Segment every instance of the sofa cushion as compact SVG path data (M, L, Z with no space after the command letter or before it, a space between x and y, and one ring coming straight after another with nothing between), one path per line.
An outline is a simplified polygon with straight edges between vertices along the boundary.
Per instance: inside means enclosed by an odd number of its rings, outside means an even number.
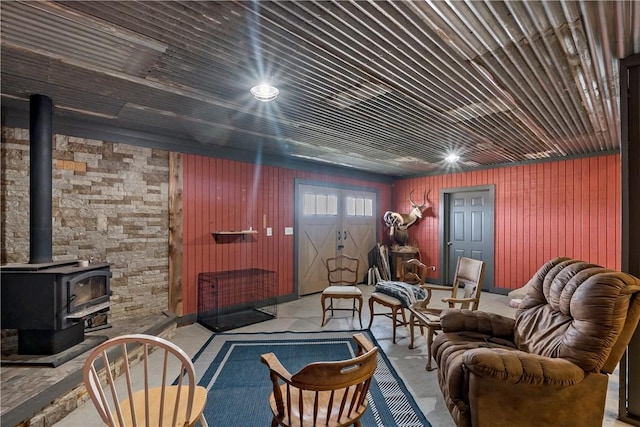
M462 332L458 333L441 333L435 336L432 347L433 351L433 356L439 368L438 379L440 388L445 399L445 404L455 420L469 422L470 414L468 390L468 375L464 367L463 356L469 350L480 348L501 348L507 350L515 350L515 345L505 340L493 338L489 335L478 333ZM471 425L463 422L463 426Z
M404 308L408 308L413 303L426 297L426 292L418 286L409 284L404 282L394 281L380 281L375 288L375 292L378 292L392 296L400 300Z

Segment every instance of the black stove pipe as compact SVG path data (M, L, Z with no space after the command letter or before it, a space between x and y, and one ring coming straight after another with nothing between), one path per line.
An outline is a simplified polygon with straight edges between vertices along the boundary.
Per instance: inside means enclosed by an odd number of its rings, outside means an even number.
M48 96L34 94L30 96L30 125L29 129L30 139L30 260L31 264L52 262L52 168L53 134L52 130L53 114L53 105L51 100Z

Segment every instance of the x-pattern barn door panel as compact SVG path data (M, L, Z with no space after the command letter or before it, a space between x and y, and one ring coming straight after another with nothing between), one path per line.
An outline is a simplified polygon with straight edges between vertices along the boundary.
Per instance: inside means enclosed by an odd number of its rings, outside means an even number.
M303 295L320 292L327 286L327 280L325 263L326 259L341 253L360 259L360 279L363 280L369 267L368 262L368 253L376 244L377 205L375 192L311 185L299 184L296 193L297 200L298 248L297 255L298 277L298 294Z

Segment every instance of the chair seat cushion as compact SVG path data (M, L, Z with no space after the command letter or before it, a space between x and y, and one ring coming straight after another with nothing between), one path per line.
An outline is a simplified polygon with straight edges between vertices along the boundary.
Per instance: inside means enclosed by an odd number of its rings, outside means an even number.
M397 298L387 294L379 292L374 292L369 296L377 302L383 305L391 307L392 306L402 306L402 302Z
M375 288L375 292L377 292L389 295L400 300L404 308L408 308L413 303L426 297L425 291L418 286L409 284L404 282L394 281L380 281Z
M194 425L204 410L206 404L207 390L201 386L195 387L194 399L190 418L185 420L188 397L188 391L186 386L180 391L178 386L170 386L165 389L164 402L164 406L161 405L162 387L156 387L148 389L149 410L151 426L166 427L188 425ZM145 394L146 390L135 391L133 395L136 417L136 423L133 422L133 417L131 411L131 406L128 398L121 402L122 413L126 426L133 425L146 426L146 409L147 398ZM178 413L175 424L173 420L176 400L178 403ZM113 416L116 421L116 425L119 425L117 414L114 410ZM160 419L161 412L164 416Z
M324 295L336 295L355 296L353 297L363 295L360 289L354 286L330 286L325 288L323 292Z

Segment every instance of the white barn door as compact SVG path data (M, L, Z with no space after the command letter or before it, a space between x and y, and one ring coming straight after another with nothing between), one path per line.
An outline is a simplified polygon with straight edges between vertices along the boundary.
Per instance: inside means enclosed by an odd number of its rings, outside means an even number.
M368 268L368 253L376 245L377 205L376 192L306 184L298 184L296 193L297 231L297 271L298 295L304 295L320 292L327 286L325 260L341 253L360 259L360 281L365 279Z

